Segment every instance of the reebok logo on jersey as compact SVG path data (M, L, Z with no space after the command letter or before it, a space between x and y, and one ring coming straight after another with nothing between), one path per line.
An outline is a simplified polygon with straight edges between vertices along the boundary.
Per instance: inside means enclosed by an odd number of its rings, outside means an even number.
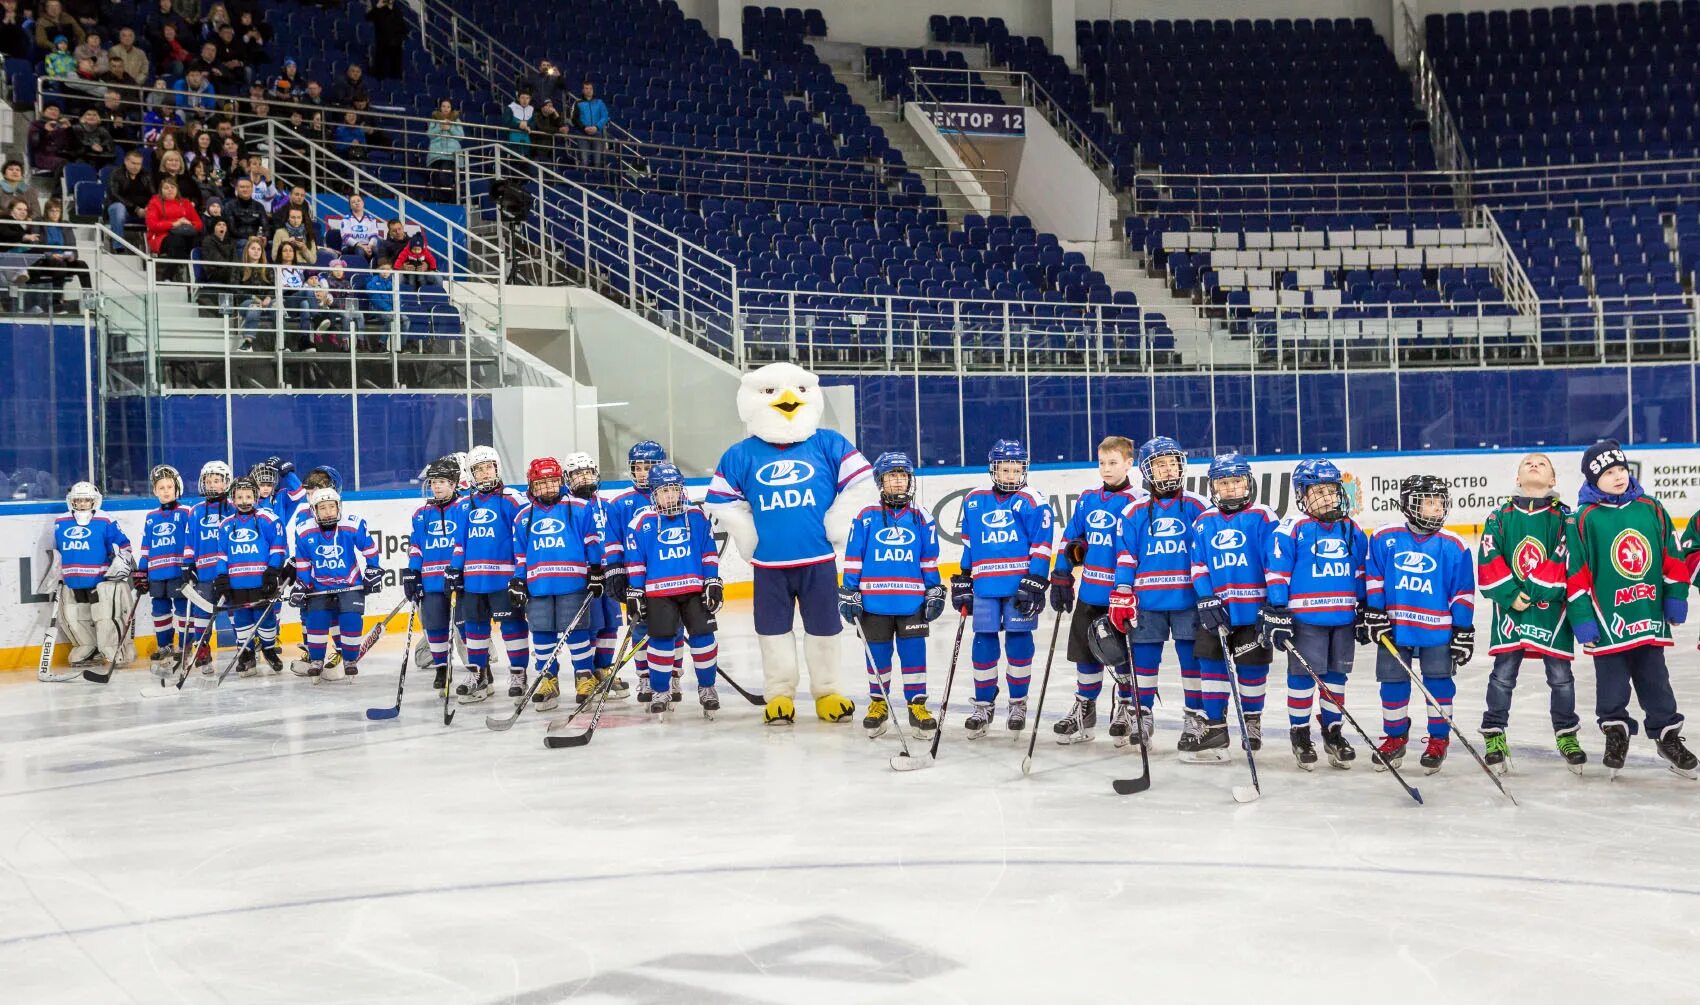
M763 465L756 473L757 482L770 487L784 487L797 485L812 480L815 474L814 466L804 460L782 459Z
M258 531L252 528L244 528L232 529L229 534L229 541L234 544L246 544L255 542L259 536Z
M499 515L497 511L493 509L476 508L472 510L468 521L473 525L485 525L496 522Z
M65 537L69 539L78 540L88 538L91 532L89 527L78 525L67 528L65 532Z
M454 534L456 530L456 525L454 521L441 520L428 523L426 527L426 534L433 536L445 536Z
M1314 557L1322 559L1344 559L1349 557L1349 549L1346 541L1341 538L1330 537L1316 539L1312 545L1312 552Z
M340 546L333 544L324 544L315 547L314 553L317 558L328 559L335 559L342 556L343 550Z
M1651 564L1652 551L1647 539L1637 530L1630 528L1619 533L1612 543L1611 552L1612 563L1619 574L1628 579L1638 579L1645 575Z
M564 532L565 524L561 519L550 517L535 521L531 525L532 534L543 535L558 535Z
M981 521L983 526L988 529L1004 529L1014 525L1014 515L1012 511L1005 509L994 509L987 512Z
M1245 545L1245 535L1239 530L1230 528L1218 531L1211 539L1212 548L1221 551L1228 551L1240 549Z
M1186 525L1182 520L1172 517L1159 517L1152 521L1150 527L1151 536L1161 538L1179 536L1184 534L1186 530Z
M1412 551L1404 551L1396 554L1394 567L1401 572L1416 575L1422 575L1431 573L1436 569L1438 564L1434 558L1422 552Z
M1114 513L1106 509L1097 509L1090 513L1086 521L1088 528L1098 530L1109 530L1115 527L1117 519Z
M906 527L886 527L876 532L873 539L880 545L894 547L900 547L912 544L915 540L915 533Z
M684 545L689 539L689 533L687 528L683 526L676 526L663 529L657 534L657 541L660 545L667 546Z

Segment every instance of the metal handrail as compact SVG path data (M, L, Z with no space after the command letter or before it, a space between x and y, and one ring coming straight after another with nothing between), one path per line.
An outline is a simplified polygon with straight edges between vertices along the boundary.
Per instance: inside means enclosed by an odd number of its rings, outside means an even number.
M1458 190L1460 206L1470 205L1468 180L1471 164L1461 133L1439 80L1427 55L1426 31L1414 21L1408 4L1401 0L1398 4L1402 19L1405 45L1406 65L1419 105L1426 113L1431 125L1431 138L1438 164L1443 168L1458 174L1465 183Z

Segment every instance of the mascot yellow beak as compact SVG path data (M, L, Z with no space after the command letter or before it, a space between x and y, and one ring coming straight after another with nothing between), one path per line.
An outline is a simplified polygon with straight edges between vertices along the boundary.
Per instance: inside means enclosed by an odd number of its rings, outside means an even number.
M795 417L805 406L804 399L788 388L783 391L769 403L769 407L778 411L789 420Z

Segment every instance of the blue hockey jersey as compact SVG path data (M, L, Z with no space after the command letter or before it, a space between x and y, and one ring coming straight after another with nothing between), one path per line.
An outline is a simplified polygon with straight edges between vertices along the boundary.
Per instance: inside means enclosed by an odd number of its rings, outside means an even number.
M195 570L196 579L202 582L210 582L217 575L216 568L222 549L222 522L237 512L226 498L215 502L203 501L194 505L190 510L191 532L186 559Z
M1080 564L1081 573L1076 598L1083 603L1107 607L1115 580L1118 528L1122 513L1139 497L1131 486L1112 493L1101 486L1079 495L1062 537L1064 542L1056 556L1055 573L1068 574L1075 568L1067 547L1068 542L1085 540L1086 554Z
M192 562L190 549L194 530L190 507L177 505L170 508L159 507L149 512L145 518L137 556L138 568L146 571L150 581L168 581L182 578L185 570Z
M444 505L427 502L418 507L412 515L408 552L408 568L420 573L423 590L427 593L444 593L444 574L462 552L458 531L460 518L464 515L458 506L459 498Z
M495 493L471 492L457 503L456 530L458 551L451 556L451 567L464 571L466 591L476 593L492 593L504 590L515 572L514 520L528 502L513 489L504 487Z
M1365 598L1367 606L1386 611L1393 626L1393 641L1399 646L1422 647L1449 645L1453 628L1473 628L1473 605L1476 582L1474 554L1458 535L1443 529L1427 536L1414 533L1403 520L1378 528L1370 538L1365 573Z
M623 562L625 532L640 511L652 504L649 492L634 487L620 492L608 501L612 531L604 540L610 563Z
M121 553L128 553L131 543L113 518L104 513L97 511L91 514L87 524L78 524L71 513L60 515L55 522L55 542L60 558L62 583L73 589L92 589L103 579L111 561Z
M1172 498L1162 499L1148 496L1129 505L1124 511L1120 522L1115 581L1116 588L1131 587L1137 596L1140 608L1156 611L1177 611L1194 607L1198 598L1191 583L1193 524L1211 505L1197 494L1183 491Z
M590 566L605 564L601 537L596 528L591 510L584 500L564 495L555 503L547 506L534 502L519 512L513 525L514 577L524 578L531 594L539 596L557 596L585 592Z
M833 560L834 550L824 531L824 515L841 492L871 475L871 467L861 453L839 432L822 429L797 444L773 445L752 436L733 445L721 457L705 499L709 506L748 502L759 538L755 554L749 560L757 567L780 567L808 565Z
M326 532L315 520L299 530L295 539L294 563L298 581L314 592L343 590L362 584L363 570L379 570L379 549L362 518L344 516L334 528Z
M1243 626L1256 623L1267 596L1265 562L1270 540L1279 522L1274 512L1263 504L1252 504L1232 514L1226 514L1214 507L1202 514L1194 525L1191 574L1194 590L1200 599L1213 596L1222 602L1232 625Z
M865 611L881 615L913 615L921 609L927 587L939 585L937 528L933 520L916 505L894 510L880 504L864 508L852 521L845 556L843 582L844 588L861 592Z
M221 542L218 560L213 569L214 575L227 575L231 589L254 589L262 586L266 568L281 568L285 559L284 532L270 512L257 507L247 514L237 513L224 520L220 527Z
M271 496L258 500L257 508L264 509L276 519L280 528L288 528L292 526L299 512L303 508L308 494L302 485L299 477L292 471L280 478Z
M1364 566L1369 543L1364 533L1352 519L1325 523L1307 516L1288 515L1272 534L1264 567L1270 605L1290 607L1294 620L1321 627L1345 626L1355 623L1357 605L1364 596Z
M998 599L1014 596L1022 576L1048 577L1053 547L1053 518L1050 506L1030 488L1006 494L990 489L977 489L965 496L962 506L962 545L961 568L973 578L973 596Z
M662 516L650 507L639 510L625 530L623 550L625 557L629 588L646 596L669 596L693 593L702 589L707 578L719 576L719 558L710 521L700 508L691 505L680 516Z

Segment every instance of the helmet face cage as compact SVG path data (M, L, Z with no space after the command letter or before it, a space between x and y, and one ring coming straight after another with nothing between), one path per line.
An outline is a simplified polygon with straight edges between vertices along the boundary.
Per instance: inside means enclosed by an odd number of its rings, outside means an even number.
M66 501L68 510L72 512L92 512L99 509L102 502L102 495L93 484L85 481L76 483L67 491ZM85 502L89 504L86 509L79 511L77 506L78 502Z
M1299 508L1312 518L1326 522L1338 521L1344 517L1344 492L1341 482L1332 480L1311 483L1304 486L1298 501ZM1313 500L1313 493L1320 497ZM1326 494L1332 492L1332 499Z
M1449 491L1443 479L1430 475L1420 475L1407 477L1400 484L1400 507L1409 527L1421 534L1433 534L1443 528L1450 505ZM1438 500L1440 513L1436 515L1424 514L1424 504L1430 500Z
M1250 464L1238 453L1219 455L1211 464L1207 473L1211 498L1219 510L1225 513L1232 513L1243 509L1251 503L1254 488ZM1237 484L1233 484L1235 479L1242 480Z
M170 480L174 487L173 499L181 496L183 489L183 483L180 473L172 466L163 464L154 467L150 472L149 487L156 490L160 480Z
M646 491L649 487L649 472L653 469L654 465L668 460L667 451L655 440L644 440L632 446L628 452L628 467L635 488Z
M309 501L314 519L322 527L329 528L340 522L341 514L340 495L336 490L327 486L313 491L309 497ZM327 505L335 506L332 516L326 517L320 508Z
M228 492L232 503L239 512L245 513L253 509L258 498L259 487L255 480L249 477L243 477L235 481ZM250 498L246 505L236 500L237 492L249 492Z
M481 492L488 493L497 491L501 486L501 475L499 458L494 449L488 446L477 446L467 454L466 466L471 476L472 485ZM491 466L489 474L481 475L478 469L487 463Z
M909 505L914 496L914 482L913 464L905 453L898 452L887 452L879 456L874 463L873 469L882 505L892 508L901 508ZM901 475L900 488L888 488L887 481L890 475Z
M445 503L455 498L460 472L458 463L451 457L444 457L434 461L426 467L423 479L423 493L426 499L436 502ZM439 494L438 488L445 490Z
M1147 442L1140 450L1139 467L1149 491L1156 495L1163 496L1173 495L1182 489L1187 459L1185 453L1175 441L1166 437L1159 437ZM1174 458L1176 469L1174 475L1158 478L1154 473L1155 463L1162 458Z
M599 471L595 463L587 454L577 453L568 456L564 465L567 485L573 495L582 499L592 499L599 488Z
M669 482L653 488L651 498L657 512L665 516L678 516L684 512L688 503L685 487L682 483Z
M277 469L267 464L261 463L253 466L250 471L249 477L259 488L275 488L280 477Z
M228 492L232 478L232 473L229 465L222 461L210 461L203 464L199 474L197 487L203 497L214 498L221 497ZM217 478L222 479L223 483L222 487L215 489L209 488L208 483L209 478Z
M988 467L994 490L1003 493L1013 493L1026 486L1029 466L1029 455L1022 443L1014 440L997 440L988 453Z

